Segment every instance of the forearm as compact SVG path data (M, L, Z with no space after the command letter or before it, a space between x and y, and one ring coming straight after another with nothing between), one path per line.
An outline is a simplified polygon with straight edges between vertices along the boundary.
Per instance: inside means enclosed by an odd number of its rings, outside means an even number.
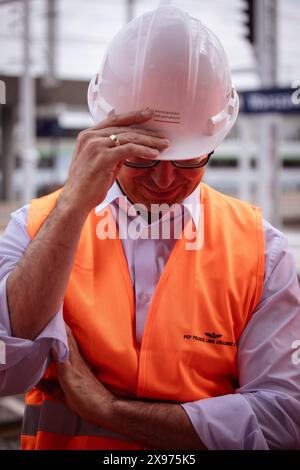
M179 404L175 404L160 402L154 402L123 400L113 400L108 420L106 416L106 426L112 430L132 439L142 443L147 447L155 449L192 449L207 450L199 438L183 408Z
M146 448L159 449L196 449L205 450L205 447L198 436L188 416L180 404L165 402L134 400L120 398L100 382L83 359L80 353L75 339L70 329L67 327L68 340L70 351L70 359L65 363L57 363L57 371L59 383L64 393L66 404L78 415L84 420L93 422L104 428L121 434L135 441L142 443ZM38 388L43 389L48 380L40 384Z
M34 238L28 246L24 254L10 275L7 282L7 298L12 332L13 336L29 339L34 339L43 329L59 309L63 299L80 235L86 216L74 208L63 192L55 207Z

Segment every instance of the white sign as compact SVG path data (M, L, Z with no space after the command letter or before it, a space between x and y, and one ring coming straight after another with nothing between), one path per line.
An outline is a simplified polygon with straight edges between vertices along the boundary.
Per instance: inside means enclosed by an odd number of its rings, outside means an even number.
M5 343L1 340L0 341L0 364L6 364L6 347Z
M292 354L292 363L295 365L299 365L300 363L300 340L294 340L291 346L293 350L294 348L295 350Z
M4 81L0 80L0 104L6 104L6 86Z

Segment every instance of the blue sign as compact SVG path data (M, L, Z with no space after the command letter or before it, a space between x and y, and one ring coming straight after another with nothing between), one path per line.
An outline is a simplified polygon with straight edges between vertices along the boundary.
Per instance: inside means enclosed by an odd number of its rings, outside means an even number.
M240 104L240 111L247 114L258 113L300 113L300 81L298 88L285 88L263 89L239 92Z

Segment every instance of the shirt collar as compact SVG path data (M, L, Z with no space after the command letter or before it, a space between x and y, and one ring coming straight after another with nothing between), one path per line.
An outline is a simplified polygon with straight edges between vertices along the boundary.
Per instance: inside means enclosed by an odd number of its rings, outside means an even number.
M200 208L200 185L198 185L192 193L180 203L187 209L191 216L197 230L199 226ZM97 214L110 204L116 200L120 198L127 199L129 205L130 203L127 198L123 193L120 188L116 181L115 181L107 193L105 198L100 204L95 207L95 213Z

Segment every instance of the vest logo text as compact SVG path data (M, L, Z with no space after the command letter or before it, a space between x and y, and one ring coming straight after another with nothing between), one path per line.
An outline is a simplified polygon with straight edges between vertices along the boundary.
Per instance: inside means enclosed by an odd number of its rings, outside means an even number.
M216 334L215 332L204 332L204 336L188 335L184 335L184 339L187 340L193 340L211 344L220 345L224 346L237 347L237 346L236 342L232 341L223 340L219 339L224 335L220 334Z

